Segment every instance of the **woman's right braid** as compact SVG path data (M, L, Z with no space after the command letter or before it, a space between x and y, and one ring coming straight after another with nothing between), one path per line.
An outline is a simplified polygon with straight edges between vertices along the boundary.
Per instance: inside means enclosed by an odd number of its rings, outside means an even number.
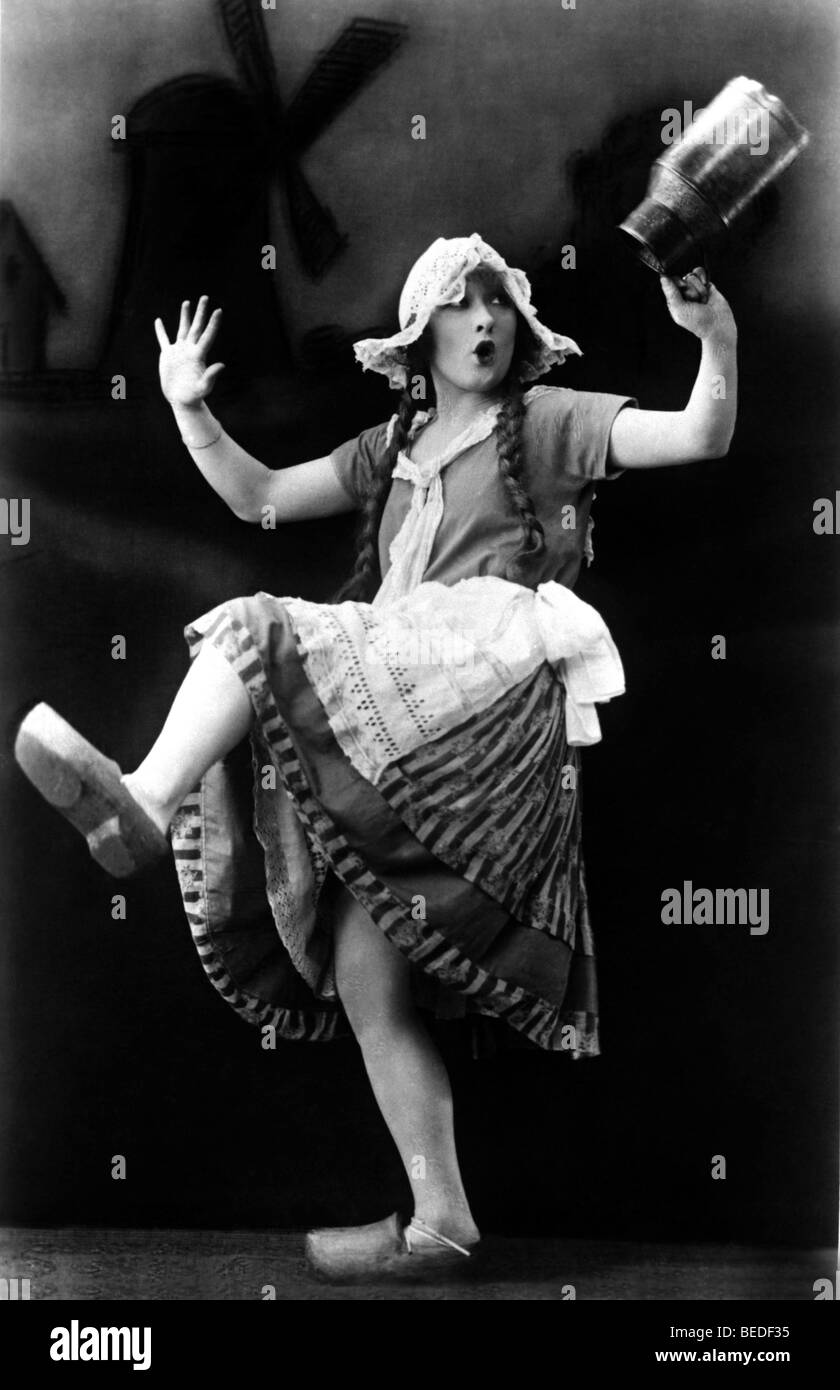
M358 552L352 573L330 601L336 603L349 600L363 602L371 602L381 581L378 546L379 528L398 453L407 446L410 423L417 407L407 384L401 395L389 450L377 463L370 479L363 499L362 514L358 532Z

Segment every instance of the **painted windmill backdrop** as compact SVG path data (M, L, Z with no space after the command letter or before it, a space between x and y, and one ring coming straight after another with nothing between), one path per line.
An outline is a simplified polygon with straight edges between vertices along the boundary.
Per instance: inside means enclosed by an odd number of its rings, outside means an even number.
M114 153L128 161L125 231L109 317L97 366L93 372L48 369L44 347L49 312L73 312L10 201L0 203L0 253L2 257L4 310L0 319L0 395L38 399L95 399L108 394L112 372L127 375L134 397L156 387L157 350L149 327L156 315L171 317L180 300L206 293L225 308L225 371L218 394L234 394L244 381L293 371L292 345L282 319L274 273L262 267L260 249L286 234L293 246L301 275L313 281L324 277L348 243L324 197L312 188L300 163L320 135L400 48L408 33L405 25L380 19L352 18L315 60L295 95L283 104L259 0L218 0L217 9L240 81L205 72L183 74L144 93L126 113L126 140L114 140ZM323 325L295 345L297 359L310 367L330 367L346 357L350 341L380 327ZM278 186L282 194L286 227L272 227L271 193Z
M44 349L50 314L79 312L10 200L0 203L0 399L108 400L114 373L126 375L132 401L157 394L157 346L150 325L157 314L171 324L181 300L205 293L224 308L224 329L217 348L227 366L214 391L215 399L237 398L251 383L263 401L272 397L269 383L294 382L304 372L355 376L361 394L369 388L354 368L350 344L355 338L391 331L393 323L322 323L294 341L283 316L281 272L262 268L261 247L282 243L284 275L298 278L294 288L328 280L347 246L347 237L329 205L329 189L311 187L304 167L308 151L406 43L408 26L381 18L351 17L313 60L308 73L288 100L281 91L260 0L213 0L219 35L233 59L237 79L211 71L185 72L144 92L126 111L125 139L108 141L114 156L125 163L124 229L93 371L50 369ZM587 345L587 364L608 368L606 344L621 340L617 361L634 363L645 356L638 334L650 288L627 268L615 226L642 193L659 140L661 103L618 117L588 150L577 149L559 123L556 183L566 217L544 230L539 264L530 271L544 314ZM777 191L770 189L741 220L726 252L730 260L772 214ZM567 240L579 250L574 276L564 271L559 252ZM279 7L272 17L272 43L282 43L284 17ZM604 280L616 276L621 286L613 304L601 292ZM571 382L581 369L571 363L564 374ZM674 93L662 91L666 106Z

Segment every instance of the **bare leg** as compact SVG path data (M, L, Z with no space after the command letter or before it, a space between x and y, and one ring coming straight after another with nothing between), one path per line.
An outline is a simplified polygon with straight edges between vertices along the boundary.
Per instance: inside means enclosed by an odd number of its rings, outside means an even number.
M209 768L239 743L249 730L253 720L253 709L243 683L222 654L209 643L205 643L193 661L176 695L162 730L147 756L135 771L123 777L123 783L164 833L181 803Z
M402 1158L414 1194L415 1216L458 1243L472 1244L480 1237L465 1195L455 1148L452 1097L447 1071L410 998L408 960L391 944L348 890L342 887L335 925L335 965L338 992L359 1045L376 1100Z

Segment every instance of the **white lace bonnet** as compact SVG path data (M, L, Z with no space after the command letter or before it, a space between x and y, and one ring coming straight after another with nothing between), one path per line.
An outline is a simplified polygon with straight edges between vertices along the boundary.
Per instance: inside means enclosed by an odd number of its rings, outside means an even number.
M387 376L392 389L403 389L407 383L405 348L420 337L436 307L459 299L463 293L466 276L480 265L489 267L498 272L508 294L530 329L536 344L523 367L522 380L531 380L541 376L556 364L562 364L568 353L583 354L574 341L545 327L539 320L531 303L531 285L523 271L508 266L504 259L475 232L470 237L437 238L416 261L409 273L400 297L398 312L400 331L387 338L367 338L354 343L355 356L365 370L372 370Z

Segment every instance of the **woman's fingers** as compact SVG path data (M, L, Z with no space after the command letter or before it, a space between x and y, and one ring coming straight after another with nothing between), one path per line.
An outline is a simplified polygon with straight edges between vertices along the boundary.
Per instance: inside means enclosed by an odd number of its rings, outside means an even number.
M184 345L176 355L178 361L203 356L212 343L218 329L222 311L217 308L207 320L209 297L205 295L199 299L194 317L190 313L190 300L182 301L176 340L170 342L160 318L156 319L154 323L155 331L161 350L174 348L179 344Z
M208 296L202 295L199 300L196 309L189 331L188 336L191 340L197 342L204 327L207 314L208 302Z
M206 353L215 338L219 325L222 312L221 308L217 308L210 317L207 325L197 341L197 346L202 353Z
M682 301L682 296L678 281L672 277L660 276L660 283L666 298L670 307L678 307Z
M704 303L708 301L710 285L708 275L704 267L696 267L681 279L680 284L683 290L683 297L691 302L699 302Z

